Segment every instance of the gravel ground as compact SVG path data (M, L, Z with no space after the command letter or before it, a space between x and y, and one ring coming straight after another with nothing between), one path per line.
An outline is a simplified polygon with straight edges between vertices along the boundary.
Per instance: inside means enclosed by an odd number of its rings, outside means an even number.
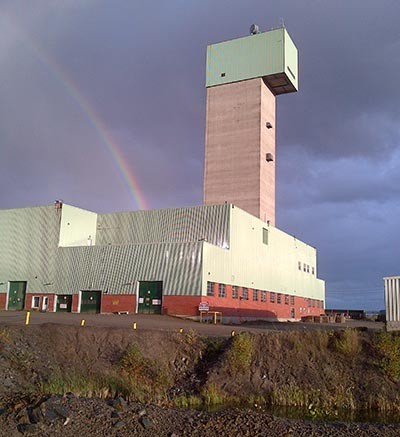
M387 437L400 435L400 425L394 424L389 425L377 424L343 423L338 422L328 423L285 419L272 416L259 410L233 408L216 412L205 412L164 408L152 405L145 406L137 403L127 404L121 398L111 401L77 398L71 395L64 397L53 397L31 410L22 402L9 408L0 415L0 436L15 436L28 435L48 437L57 436L69 437L104 436L118 437L133 436L165 436L172 437L195 436L252 436L306 437L315 436L383 436Z
M230 336L232 331L239 332L244 331L261 332L268 331L325 329L364 328L371 330L382 330L385 324L378 322L349 320L342 324L318 324L298 322L253 322L240 325L215 325L207 323L200 323L190 320L168 316L135 314L137 315L93 314L59 313L44 313L32 311L30 319L30 325L39 325L49 323L54 323L66 325L80 326L81 320L85 319L85 326L110 327L117 328L131 328L135 322L138 330L176 331L182 328L186 330L193 330L202 335L213 336ZM0 326L24 326L25 322L25 312L0 311Z

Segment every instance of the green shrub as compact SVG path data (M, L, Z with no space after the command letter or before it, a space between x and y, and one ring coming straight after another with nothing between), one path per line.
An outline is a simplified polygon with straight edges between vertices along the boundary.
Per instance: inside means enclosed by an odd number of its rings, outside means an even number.
M250 368L251 360L253 355L254 347L253 340L252 336L248 333L245 332L240 334L233 337L231 343L230 347L227 353L227 359L228 369L231 374L243 373Z
M375 346L380 358L379 364L382 369L386 375L396 382L400 381L400 337L394 333L379 332L375 338Z
M131 379L133 384L138 385L149 385L156 386L160 388L167 386L171 381L167 369L164 368L157 362L144 357L138 345L132 344L126 350L121 359L120 363L123 375Z
M357 355L361 352L361 346L358 331L348 328L344 330L337 333L334 337L334 346L337 351L338 352L349 357L353 357Z

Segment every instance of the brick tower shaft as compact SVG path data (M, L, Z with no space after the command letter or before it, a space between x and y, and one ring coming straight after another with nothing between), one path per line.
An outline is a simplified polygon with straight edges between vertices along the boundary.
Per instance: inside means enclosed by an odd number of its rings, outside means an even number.
M207 88L206 140L204 178L204 204L211 204L227 202L234 204L265 221L275 224L275 154L276 132L275 126L276 114L276 98L261 77L237 82L224 84L219 86Z

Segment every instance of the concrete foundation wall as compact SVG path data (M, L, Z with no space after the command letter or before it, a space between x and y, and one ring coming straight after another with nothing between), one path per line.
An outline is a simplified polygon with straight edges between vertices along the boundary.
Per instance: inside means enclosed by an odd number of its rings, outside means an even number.
M396 321L396 322L391 321L386 323L386 330L390 332L391 331L400 331L400 321Z

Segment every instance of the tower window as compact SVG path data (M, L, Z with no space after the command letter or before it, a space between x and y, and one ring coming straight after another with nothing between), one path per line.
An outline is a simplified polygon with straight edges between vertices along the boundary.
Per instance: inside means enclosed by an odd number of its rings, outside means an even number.
M225 73L223 73L225 72L221 73L221 77L225 77Z
M263 229L263 237L262 235L263 239L263 244L269 245L268 244L268 229L264 228Z

